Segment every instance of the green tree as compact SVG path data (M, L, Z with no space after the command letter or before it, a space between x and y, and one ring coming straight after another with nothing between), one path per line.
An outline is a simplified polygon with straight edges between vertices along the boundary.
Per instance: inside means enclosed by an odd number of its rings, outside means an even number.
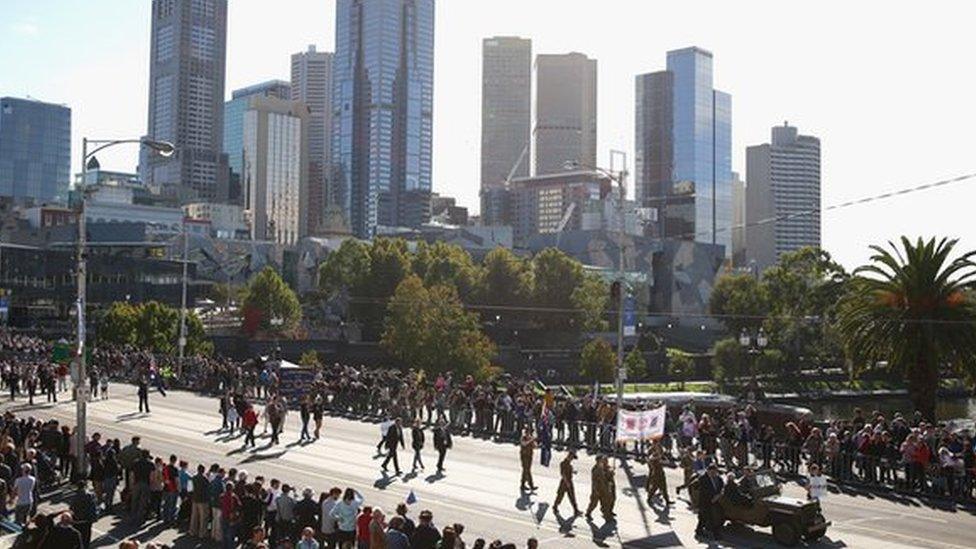
M456 287L459 294L464 299L472 297L480 281L481 275L480 269L472 260L471 256L459 246L438 241L433 244L423 242L419 243L413 257L412 264L414 273L429 287L440 284L450 285Z
M584 331L607 331L608 323L604 314L608 306L609 298L609 286L599 276L592 274L587 274L582 277L582 282L569 294L573 306L577 311L577 323Z
M849 276L841 266L833 261L829 253L811 246L783 255L777 264L766 270L763 275L762 283L769 301L770 314L764 324L765 330L770 337L771 345L781 351L786 363L796 368L802 367L804 361L817 365L836 361L842 354L840 341L832 327L836 311L836 305L846 290Z
M521 309L527 306L532 298L533 290L533 275L530 263L516 255L509 249L498 247L487 254L483 260L481 270L482 276L474 302L487 306L482 309L482 316L486 321L498 317L503 323L511 325L513 321L524 319L531 316Z
M479 319L476 314L465 311L455 289L447 285L437 285L427 288L417 275L409 275L399 285L389 303L381 344L385 351L404 365L431 373L452 371L460 375L473 374L487 368L496 351L494 344L481 332Z
M299 365L310 368L320 366L321 362L318 353L314 350L307 350L300 355L299 361Z
M545 329L564 330L572 326L577 315L576 306L572 298L573 292L582 285L585 277L581 263L571 258L561 251L553 248L547 248L536 254L532 261L534 278L533 306L544 309L536 316Z
M667 350L668 368L669 375L672 380L676 380L679 384L679 390L684 390L686 382L694 372L694 361L690 354L678 349L670 348Z
M844 297L838 312L838 329L854 368L855 375L863 368L882 361L907 380L909 396L914 406L929 420L934 420L940 371L943 366L971 379L976 378L976 304L967 292L976 280L976 250L950 260L958 240L948 238L911 241L902 236L900 247L889 241L890 250L874 245L870 263L855 270L852 289Z
M750 331L757 331L769 311L769 301L766 289L755 277L748 274L726 274L719 279L712 291L709 304L710 312L720 318L730 334L737 336L744 329Z
M713 380L722 385L726 384L733 379L746 375L749 371L749 355L736 338L727 338L716 342L713 351L712 363L713 369Z
M258 329L266 331L286 332L297 328L302 318L302 311L297 295L284 281L275 269L269 266L265 268L248 283L242 302L242 309L244 316L245 330L253 334ZM280 319L280 325L273 324L273 319Z
M159 353L174 353L178 352L180 310L154 301L141 304L132 304L121 302L113 303L100 320L97 332L99 344L116 345L129 345ZM193 311L188 311L186 319L187 324L185 353L190 356L211 354L213 349L212 342L207 338L202 322Z
M329 254L319 267L319 289L323 291L327 297L332 298L344 293L349 293L356 289L362 288L369 277L371 264L369 243L355 239L348 239L343 241L339 248Z
M610 344L602 338L595 338L587 343L582 350L580 360L580 374L585 381L607 383L613 381L616 362L616 353Z
M627 373L627 378L636 381L645 380L651 377L648 364L644 356L639 347L635 346L624 358L624 368Z

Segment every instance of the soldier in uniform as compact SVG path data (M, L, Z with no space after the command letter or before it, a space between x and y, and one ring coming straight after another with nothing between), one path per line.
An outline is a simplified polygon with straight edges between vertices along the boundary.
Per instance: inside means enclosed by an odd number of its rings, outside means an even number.
M658 441L654 441L648 455L647 461L649 469L645 487L647 491L647 501L649 505L653 505L651 500L660 492L663 496L666 505L671 505L671 501L669 498L667 484L664 469L662 447Z
M533 455L536 444L536 440L532 433L531 428L526 428L520 442L520 457L522 473L521 472L520 490L524 492L529 491L534 491L537 489L532 479L531 470Z
M611 466L608 458L604 457L603 460L605 488L601 502L601 510L606 520L613 520L616 516L614 510L616 498L615 467Z
M592 520L592 512L598 504L602 504L606 499L604 494L606 490L606 468L604 464L605 456L598 456L594 465L591 471L591 490L590 501L585 515L587 519Z
M560 475L561 479L553 506L554 510L558 513L558 508L564 496L567 496L573 508L575 517L581 514L576 501L573 480L573 476L575 472L572 465L572 461L576 459L576 451L571 449L567 453L566 457L560 463Z

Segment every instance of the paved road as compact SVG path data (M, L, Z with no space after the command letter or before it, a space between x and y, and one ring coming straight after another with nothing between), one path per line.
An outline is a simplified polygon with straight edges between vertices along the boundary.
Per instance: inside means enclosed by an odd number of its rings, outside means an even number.
M647 467L631 462L617 467L617 526L554 515L551 505L558 483L558 451L550 469L535 465L532 472L540 489L536 495L520 497L518 489L519 472L516 446L456 436L454 449L448 454L443 478L426 472L399 478L382 476L375 454L380 431L376 424L326 417L322 440L303 445L297 444L298 414L290 413L281 446L241 451L242 439L216 432L220 426L216 400L174 390L165 398L155 393L151 397L152 415L137 413L134 387L114 384L111 399L89 405L89 433L97 431L126 443L131 435L142 435L143 445L155 453L175 453L192 464L217 462L301 486L308 485L319 491L335 486L354 486L366 496L367 503L391 510L413 490L419 501L411 508L414 515L424 508L432 510L438 527L457 521L466 525L465 540L498 538L520 544L533 535L547 548L604 547L705 547L694 539L695 518L682 499L669 510L646 506L642 489L637 492L631 486L642 486ZM850 493L831 495L824 504L826 517L834 523L817 547L967 548L976 546L973 536L976 520L973 511L939 508L913 500ZM768 530L741 528L728 533L724 542L711 547L775 547ZM74 423L74 403L64 402L54 406L39 406L28 410L21 402L12 407L20 412ZM582 454L578 462L577 494L582 507L588 502L590 457ZM155 536L181 546L193 546L193 541L176 532L150 528L142 537ZM104 519L96 528L119 538L130 533L114 519ZM436 464L436 455L432 449L424 452L429 470ZM410 452L401 450L401 469L409 470ZM672 488L680 483L679 472L671 470L668 480ZM800 496L797 486L788 486L785 493ZM100 541L112 545L113 538L105 535Z

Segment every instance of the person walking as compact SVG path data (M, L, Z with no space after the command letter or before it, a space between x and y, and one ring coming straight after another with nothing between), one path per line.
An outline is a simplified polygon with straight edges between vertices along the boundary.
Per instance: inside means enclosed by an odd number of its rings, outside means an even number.
M139 379L137 391L139 410L140 413L150 413L148 398L149 389L148 388L148 383L145 377L143 376Z
M560 462L560 481L555 500L553 504L553 508L558 514L558 508L564 497L568 497L568 499L573 508L574 516L579 516L581 513L578 507L574 488L573 477L575 473L572 462L576 459L576 454L575 450L570 449L567 453L566 457Z
M324 414L324 403L320 394L315 396L312 407L312 415L315 426L314 435L314 439L317 440L320 438L320 432L322 427Z
M526 428L523 433L520 443L521 476L520 483L520 491L525 492L529 492L537 490L531 474L531 469L534 450L536 446L536 440L532 433L531 428Z
M606 479L606 468L604 464L606 456L598 456L591 470L591 488L590 501L587 509L585 515L588 520L592 520L592 512L596 509L597 505L602 505L605 500L605 494L607 490Z
M666 505L670 506L672 502L669 497L663 461L663 450L659 442L655 441L652 446L647 458L647 462L649 470L645 486L647 493L647 501L648 505L653 505L652 500L660 491L662 495Z
M404 439L400 420L398 417L389 428L384 439L384 444L388 452L386 457L381 466L384 473L387 472L387 466L392 458L396 474L398 477L401 473L398 462L397 449L398 444L401 448L405 448Z
M249 446L256 447L255 430L258 423L258 417L253 405L248 404L243 414L242 423L245 433L243 448L247 448Z
M452 437L446 420L440 420L434 429L433 434L433 443L435 448L438 453L437 470L437 474L444 473L444 462L447 452L453 445Z
M707 473L698 481L698 523L696 527L696 536L703 537L711 535L716 540L721 539L720 525L715 524L715 509L724 490L724 484L718 472L717 466L713 463L708 466Z
M310 395L306 395L302 400L300 404L300 409L301 431L299 440L302 441L311 440L312 438L309 432L309 423L311 416L311 408Z
M416 472L418 465L422 471L424 467L421 456L421 452L425 443L425 434L420 420L419 418L414 421L411 433L412 435L412 448L414 452L412 470Z

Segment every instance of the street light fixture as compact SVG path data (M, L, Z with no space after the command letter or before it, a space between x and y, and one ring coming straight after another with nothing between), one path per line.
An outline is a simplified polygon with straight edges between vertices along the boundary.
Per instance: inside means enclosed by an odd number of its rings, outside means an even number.
M756 400L755 396L759 389L757 379L757 364L759 357L764 351L769 342L764 330L760 327L755 339L755 346L752 345L753 339L747 329L743 328L739 337L739 343L752 357L750 364L751 375L750 388L748 400L752 401Z
M145 138L116 140L94 140L82 138L82 157L81 161L82 175L81 180L76 189L79 194L78 219L77 264L76 268L77 282L77 324L76 328L77 346L77 367L75 384L77 448L83 449L87 441L86 430L87 401L89 392L87 385L85 334L86 291L87 271L85 248L86 248L86 191L88 170L101 168L94 154L108 148L122 144L138 144L151 150L163 157L169 157L176 153L176 147L169 142ZM77 451L77 471L82 479L87 472L87 452ZM95 146L89 152L89 145Z

